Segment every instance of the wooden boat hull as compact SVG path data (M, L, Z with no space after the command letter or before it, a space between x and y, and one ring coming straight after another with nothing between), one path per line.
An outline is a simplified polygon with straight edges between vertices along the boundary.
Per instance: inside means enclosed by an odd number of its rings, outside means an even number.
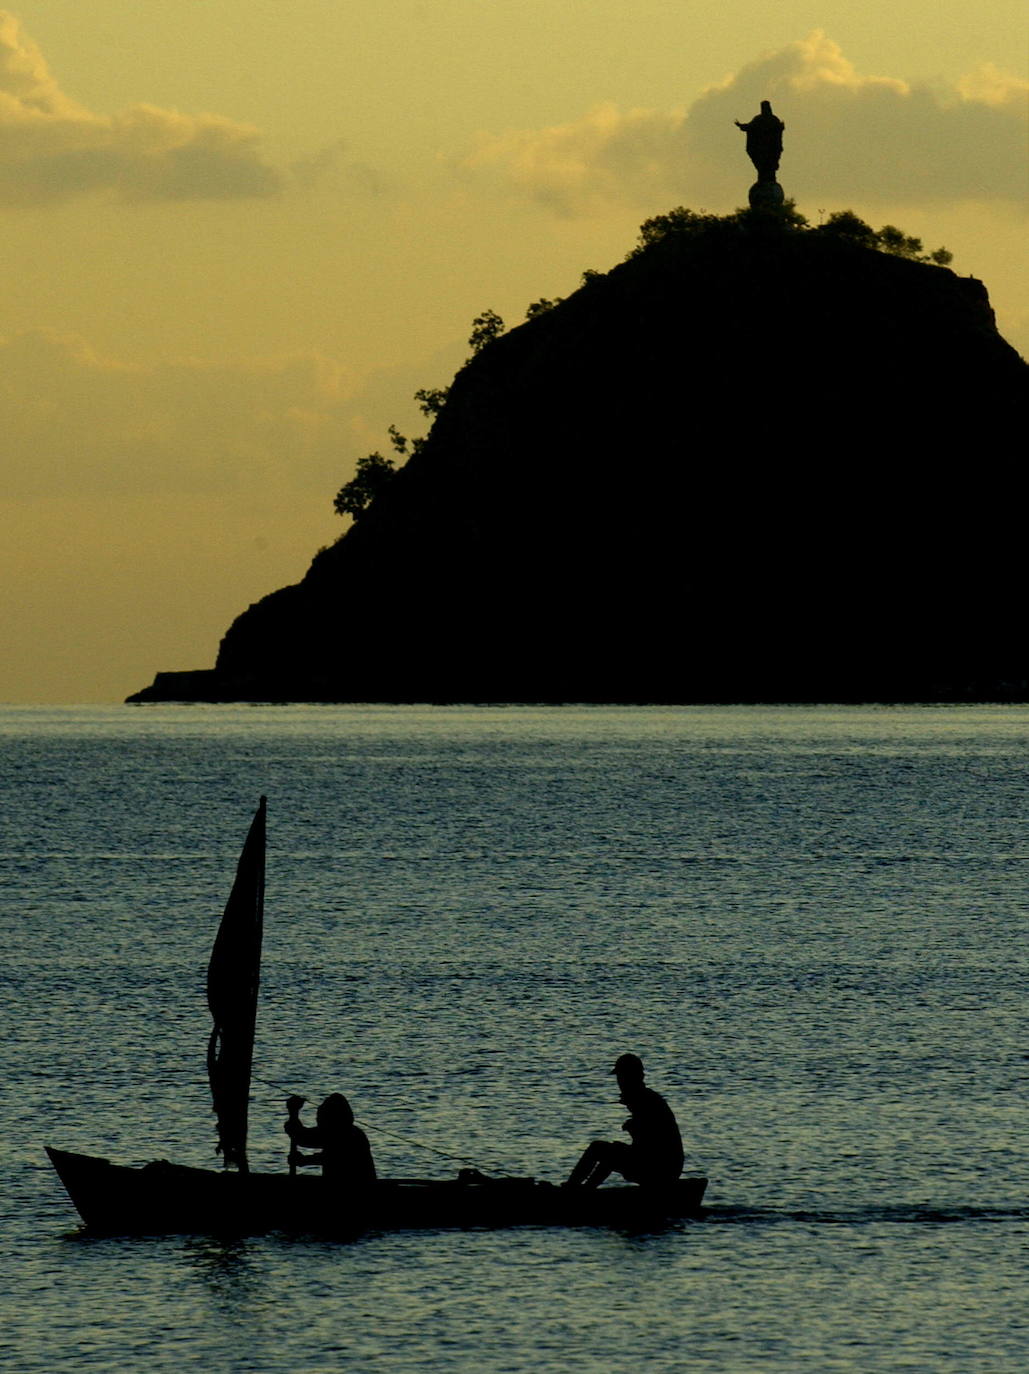
M158 1161L139 1168L114 1164L104 1159L47 1148L47 1154L88 1230L107 1235L210 1234L258 1234L271 1231L346 1236L369 1230L602 1226L639 1230L700 1214L707 1179L690 1177L659 1193L633 1186L565 1189L530 1179L473 1180L382 1180L359 1196L337 1194L319 1177L206 1170Z

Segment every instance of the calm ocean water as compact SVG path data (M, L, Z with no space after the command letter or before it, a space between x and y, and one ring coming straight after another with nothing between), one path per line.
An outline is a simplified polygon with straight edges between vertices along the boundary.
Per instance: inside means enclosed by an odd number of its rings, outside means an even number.
M219 1371L613 1371L941 1371L1004 1374L1029 1368L1029 1162L1026 910L1029 709L455 709L194 708L0 710L3 1071L9 1106L2 1140L0 1357L12 1371L178 1371L189 1363ZM251 1136L257 1167L283 1166L282 1089L349 1094L385 1173L452 1174L450 1155L558 1181L591 1136L617 1138L621 1115L607 1070L618 1052L636 1050L679 1115L691 1165L711 1177L707 1219L643 1236L588 1230L369 1235L347 1246L282 1239L86 1240L41 1150L45 1142L137 1163L158 1157L212 1165L214 1136L204 1077L206 960L243 836L259 794L269 794L269 902Z

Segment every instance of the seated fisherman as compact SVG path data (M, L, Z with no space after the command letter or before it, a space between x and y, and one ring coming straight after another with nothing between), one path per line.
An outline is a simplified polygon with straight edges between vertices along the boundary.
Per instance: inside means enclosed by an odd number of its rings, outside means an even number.
M623 1125L632 1143L595 1141L589 1145L574 1168L565 1185L596 1188L613 1172L621 1174L627 1181L651 1187L670 1186L679 1178L684 1160L682 1141L674 1115L662 1096L645 1085L643 1062L635 1054L622 1054L611 1071L617 1076L621 1102L629 1109L630 1115Z
M299 1113L306 1100L292 1095L287 1101L288 1118L283 1129L291 1138L290 1163L302 1165L321 1165L323 1178L347 1185L357 1185L375 1183L376 1171L369 1143L365 1133L356 1125L350 1104L342 1094L334 1093L325 1098L316 1111L316 1126L308 1127L301 1122ZM316 1147L318 1154L304 1155L296 1148L300 1145Z

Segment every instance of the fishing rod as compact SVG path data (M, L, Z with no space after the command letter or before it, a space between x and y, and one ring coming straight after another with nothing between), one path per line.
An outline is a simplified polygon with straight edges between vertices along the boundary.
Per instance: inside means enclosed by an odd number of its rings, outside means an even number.
M356 1124L381 1134L386 1135L410 1147L426 1151L460 1164L472 1167L477 1167L470 1157L457 1155L403 1135L370 1120L366 1115ZM299 1098L306 1103L309 1099L303 1095L290 1090L283 1085L252 1074L253 1080L286 1096ZM507 1172L504 1168L489 1165L494 1172L503 1174ZM291 1167L295 1167L295 1161L291 1160Z
M475 1167L471 1158L454 1154L409 1138L364 1118L362 1123L371 1130L387 1135L409 1146L433 1153L451 1161ZM506 1173L503 1168L493 1168L493 1172Z

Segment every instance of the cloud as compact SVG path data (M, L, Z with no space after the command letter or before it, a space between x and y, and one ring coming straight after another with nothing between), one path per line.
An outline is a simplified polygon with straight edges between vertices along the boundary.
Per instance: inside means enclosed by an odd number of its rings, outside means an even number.
M74 102L61 90L38 47L22 31L16 17L0 9L0 205L34 205L100 193L131 201L223 199L274 195L284 183L280 174L262 159L257 130L214 115L191 116L142 104L114 116L99 115Z
M635 200L674 178L674 167L682 164L686 138L686 112L659 113L647 110L620 111L612 102L596 106L577 122L536 131L514 131L498 136L482 135L477 148L464 160L463 167L472 171L500 171L520 189L560 213L568 214L599 209L614 200Z
M461 165L466 173L496 177L563 215L597 213L614 203L661 205L672 198L697 206L742 203L753 174L732 121L749 119L767 98L788 126L780 179L789 194L805 198L877 200L895 204L982 201L1018 202L1025 197L1025 111L1029 84L987 65L949 87L911 84L896 77L860 75L827 35L817 32L753 62L707 91L687 109L622 111L613 105L600 105L573 124L483 136Z
M145 364L105 355L78 336L35 329L0 338L0 422L4 459L0 499L0 616L5 636L0 663L0 701L118 699L151 679L155 670L213 663L220 636L248 602L302 577L316 548L342 534L346 526L332 511L332 497L354 473L357 457L376 448L388 453L387 425L393 420L410 435L426 428L412 401L406 415L396 400L438 376L447 377L446 360L429 360L428 369L392 367L366 376L316 352L227 363L185 359ZM456 346L450 367L467 351Z
M344 140L336 140L313 154L293 162L288 169L292 184L302 190L310 190L326 183L370 197L380 197L391 189L386 179L375 169L365 163L351 160L347 156L348 146Z
M304 493L303 501L323 499L327 511L338 484L347 478L365 437L354 405L355 387L352 376L332 360L313 354L231 364L184 360L146 366L103 357L78 337L34 329L0 340L0 432L4 433L6 496L24 500L58 496L160 496L176 493L215 495L263 488Z

